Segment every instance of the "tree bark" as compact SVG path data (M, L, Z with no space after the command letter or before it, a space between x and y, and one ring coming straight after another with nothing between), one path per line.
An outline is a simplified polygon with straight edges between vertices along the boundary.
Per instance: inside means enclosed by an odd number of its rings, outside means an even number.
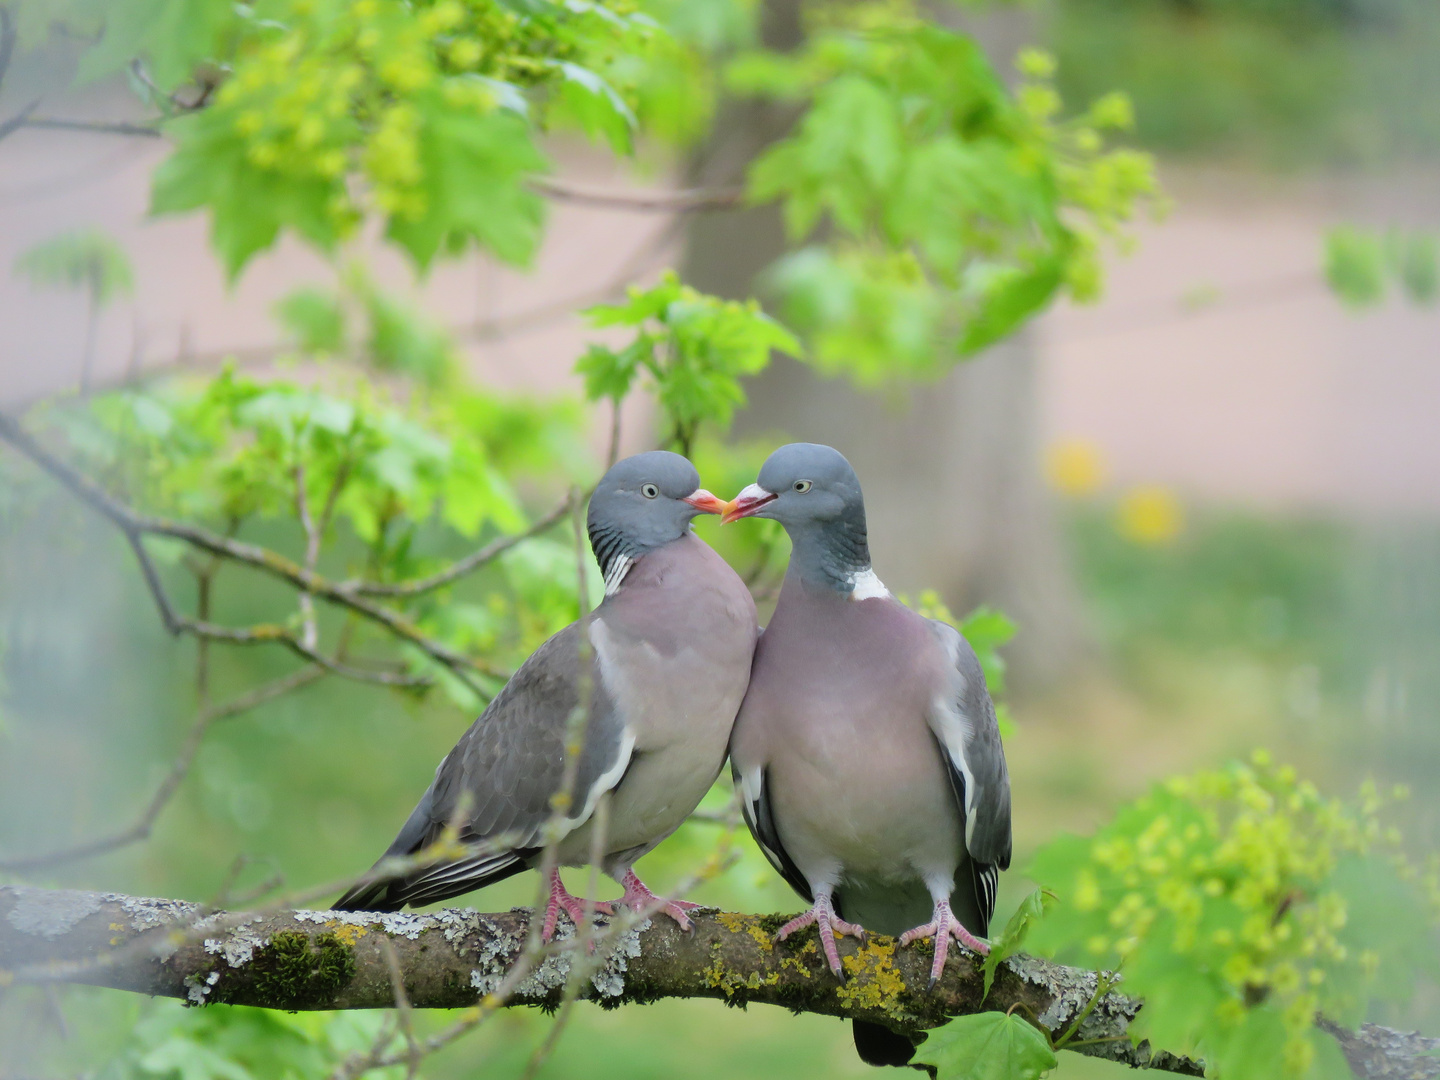
M399 965L410 1007L463 1009L487 1000L525 949L530 913L526 908L486 915L456 908L425 914L288 910L263 913L225 913L183 901L66 890L0 886L0 986L15 981L82 983L206 1004L221 1003L290 1010L380 1009L396 1004L389 950ZM894 939L874 934L864 943L840 939L846 981L831 976L811 930L777 945L771 936L787 917L696 912L693 932L686 934L669 919L649 920L604 939L587 968L580 996L609 1007L673 997L777 1005L799 1012L864 1019L909 1032L937 1026L954 1016L982 1011L1017 1011L1054 1038L1065 1032L1092 1002L1098 975L1019 954L1002 962L987 997L978 960L955 949L935 990L928 990L930 943L901 948ZM1141 1003L1111 990L1094 1004L1073 1036L1072 1050L1138 1067L1202 1076L1201 1064L1125 1037ZM1369 1028L1338 1035L1360 1077L1435 1076L1440 1062L1425 1056L1427 1040ZM563 944L544 958L501 1004L559 1006L571 975L572 954Z

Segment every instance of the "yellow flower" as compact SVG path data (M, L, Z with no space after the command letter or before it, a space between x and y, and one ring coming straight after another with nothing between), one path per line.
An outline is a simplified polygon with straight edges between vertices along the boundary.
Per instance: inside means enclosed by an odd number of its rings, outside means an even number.
M1076 497L1092 494L1104 480L1104 462L1102 452L1092 441L1078 439L1067 439L1053 444L1047 452L1045 466L1046 477L1053 489L1067 496Z
M1173 541L1181 532L1183 525L1183 513L1178 500L1169 490L1157 485L1147 485L1134 488L1123 496L1118 507L1117 528L1121 535L1138 544L1159 545Z

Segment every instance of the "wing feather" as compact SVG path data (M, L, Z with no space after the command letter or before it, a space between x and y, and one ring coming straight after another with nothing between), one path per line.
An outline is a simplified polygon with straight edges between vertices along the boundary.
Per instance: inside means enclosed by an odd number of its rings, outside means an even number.
M541 831L551 816L550 801L563 779L566 727L584 692L589 696L589 711L576 781L575 813L565 823L572 830L587 821L601 792L615 787L627 768L635 745L591 651L587 679L580 679L580 622L555 634L530 656L437 768L435 778L383 858L415 854L439 838L447 826L457 825L461 843L480 843L501 836L513 836L512 846L502 852L471 856L425 868L397 879L363 882L336 902L339 909L397 910L403 906L433 903L488 885L522 870L541 845Z

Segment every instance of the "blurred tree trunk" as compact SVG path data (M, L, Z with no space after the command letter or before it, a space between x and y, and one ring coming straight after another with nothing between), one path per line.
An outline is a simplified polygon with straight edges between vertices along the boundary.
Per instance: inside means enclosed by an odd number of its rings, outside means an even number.
M797 362L781 358L749 386L750 408L737 420L737 436L783 436L835 445L853 462L865 485L871 544L878 572L892 589L913 593L924 587L936 587L958 615L983 602L999 606L1019 622L1022 630L1009 651L1017 686L1023 690L1054 681L1079 662L1087 641L1053 506L1041 481L1037 405L1038 360L1034 331L1025 331L976 359L962 363L937 382L876 395L859 391L841 379L826 379ZM755 276L784 252L784 229L777 209L765 208L694 217L687 238L686 279L702 290L733 297L751 295ZM783 108L746 102L727 105L691 176L696 184L726 184L738 181L749 161L790 128L795 113ZM1029 38L1025 14L1007 10L964 25L984 43L1000 70L1008 71L1017 49ZM794 48L802 37L797 0L769 0L762 36L772 48Z

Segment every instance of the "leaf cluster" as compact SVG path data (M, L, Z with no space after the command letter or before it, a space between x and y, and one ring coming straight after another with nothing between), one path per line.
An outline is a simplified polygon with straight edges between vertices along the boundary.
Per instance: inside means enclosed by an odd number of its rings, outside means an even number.
M134 275L128 256L115 240L97 229L87 228L61 234L26 250L16 259L14 270L36 287L57 287L86 290L98 308L102 308L118 297L132 295L134 287Z
M1333 292L1349 307L1361 309L1378 305L1393 290L1397 290L1413 304L1430 306L1440 297L1440 238L1431 232L1393 229L1382 232L1346 226L1331 229L1325 237L1324 274Z
M755 301L728 301L702 294L683 283L670 271L652 289L631 288L623 304L594 306L586 313L596 328L620 327L636 331L632 342L617 350L595 343L576 364L590 401L623 399L642 375L665 414L676 445L686 453L701 422L710 420L723 430L746 400L740 378L758 373L768 365L772 349L798 356L802 347L791 332L763 312Z
M1225 1079L1348 1075L1336 1044L1313 1026L1317 1012L1348 1026L1360 1022L1373 995L1406 996L1417 976L1440 977L1434 922L1440 914L1440 861L1419 870L1400 851L1398 833L1381 825L1384 801L1369 784L1352 803L1328 798L1259 751L1251 764L1171 780L1129 806L1092 838L1061 837L1037 853L1029 874L1060 899L1029 936L1030 947L1122 972L1126 991L1147 1001L1131 1030L1132 1037L1202 1059Z
M636 127L637 83L652 51L682 48L626 0L508 0L355 0L260 0L252 5L164 0L73 0L55 15L101 31L80 65L85 79L133 69L141 74L136 88L168 120L166 131L179 145L154 178L153 207L158 213L209 209L214 247L232 276L287 229L327 252L352 236L367 213L382 219L386 235L424 268L442 251L457 252L476 244L506 262L524 265L536 249L542 224L542 205L524 179L548 167L532 136L550 123L572 124L624 152Z
M736 58L727 71L734 92L807 106L794 134L769 148L750 170L749 197L756 202L780 200L791 239L812 243L781 261L769 275L788 319L812 338L816 363L869 384L939 371L940 345L968 355L1004 337L1062 291L1083 300L1097 293L1099 242L1118 233L1141 199L1156 192L1150 159L1135 151L1106 147L1106 133L1126 131L1133 123L1127 101L1114 95L1100 99L1081 115L1061 120L1061 103L1051 84L1053 62L1041 52L1024 52L1020 62L1025 81L1012 95L973 39L927 22L906 5L876 2L833 10L796 53L752 52ZM814 242L822 226L827 243Z

